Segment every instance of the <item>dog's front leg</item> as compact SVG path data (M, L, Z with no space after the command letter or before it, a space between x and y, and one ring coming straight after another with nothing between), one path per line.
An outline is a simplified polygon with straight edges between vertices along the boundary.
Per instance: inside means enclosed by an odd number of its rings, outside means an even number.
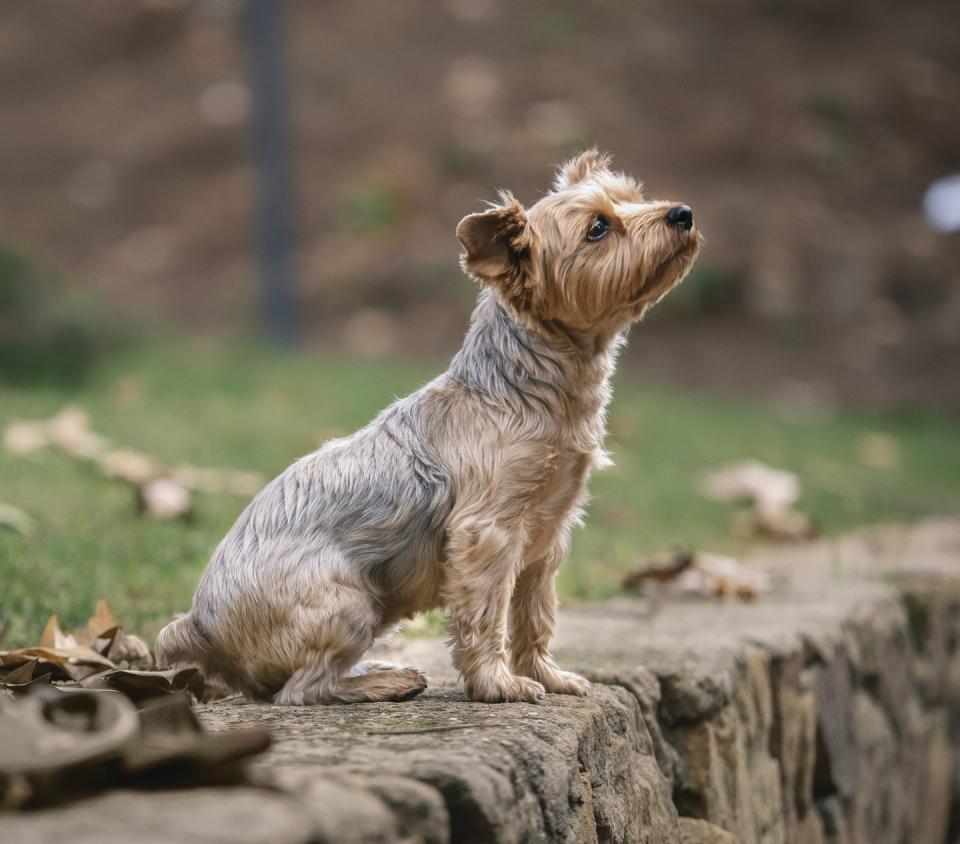
M507 663L506 644L509 605L519 567L521 542L496 524L476 518L454 520L449 530L443 592L446 606L450 614L449 630L454 664L463 676L467 696L474 700L490 702L533 701L544 697L544 687L532 679L512 674Z
M510 641L513 670L518 674L536 679L550 693L581 695L587 694L589 683L586 679L572 672L562 670L553 659L549 650L555 627L558 602L555 587L555 575L566 554L564 547L558 545L543 559L530 563L517 578L510 605Z

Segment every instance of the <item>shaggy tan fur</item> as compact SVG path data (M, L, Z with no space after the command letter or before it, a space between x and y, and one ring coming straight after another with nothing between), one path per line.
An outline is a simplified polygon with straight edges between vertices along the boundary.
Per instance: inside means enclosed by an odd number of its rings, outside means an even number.
M164 628L156 643L160 663L195 665L247 694L285 704L404 699L425 688L423 676L414 669L359 661L374 639L402 619L436 606L448 610L451 653L471 699L486 701L536 700L546 692L584 694L588 681L557 666L549 653L556 615L555 573L567 554L571 528L581 517L590 470L609 464L603 445L611 376L626 330L685 276L697 255L700 239L688 210L673 203L646 201L638 182L609 168L609 158L591 150L562 166L552 191L527 210L507 192L491 209L465 217L458 226L463 268L484 286L464 345L447 372L410 397L397 402L354 436L332 442L295 464L260 493L218 548L197 591L191 612ZM688 213L681 225L666 215Z

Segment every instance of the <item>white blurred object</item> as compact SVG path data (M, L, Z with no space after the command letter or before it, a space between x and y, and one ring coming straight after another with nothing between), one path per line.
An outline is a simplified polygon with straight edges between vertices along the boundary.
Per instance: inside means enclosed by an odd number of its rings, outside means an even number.
M960 231L960 173L939 179L930 184L925 194L923 202L923 209L926 217L931 226L940 232L951 232Z
M155 520L164 520L185 517L189 515L192 505L190 492L180 484L170 478L157 478L138 488L138 499L141 511Z
M700 488L703 494L715 500L726 501L744 500L751 503L750 509L735 516L734 525L738 533L751 536L761 536L781 541L793 541L809 538L817 534L817 527L810 517L793 508L801 493L800 479L794 474L757 461L748 461L743 463L727 465L706 475L701 479Z
M759 461L748 461L743 463L727 465L704 476L701 481L701 490L708 497L719 501L750 500L758 511L769 513L781 513L790 509L800 496L801 489L799 480L795 474L772 467Z

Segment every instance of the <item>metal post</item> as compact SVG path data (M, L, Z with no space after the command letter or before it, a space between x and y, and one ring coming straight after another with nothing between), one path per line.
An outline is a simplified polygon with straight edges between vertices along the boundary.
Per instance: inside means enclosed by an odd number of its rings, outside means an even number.
M247 35L250 55L252 90L252 131L257 183L257 220L259 263L264 287L263 302L267 330L275 341L285 344L295 343L298 333L296 303L287 111L287 92L284 62L283 0L247 0Z

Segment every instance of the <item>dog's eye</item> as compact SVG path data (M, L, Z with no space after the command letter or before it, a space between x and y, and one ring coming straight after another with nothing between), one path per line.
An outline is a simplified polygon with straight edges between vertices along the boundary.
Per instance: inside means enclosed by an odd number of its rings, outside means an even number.
M599 215L593 223L587 234L587 240L593 242L601 239L609 232L610 225L607 219Z

